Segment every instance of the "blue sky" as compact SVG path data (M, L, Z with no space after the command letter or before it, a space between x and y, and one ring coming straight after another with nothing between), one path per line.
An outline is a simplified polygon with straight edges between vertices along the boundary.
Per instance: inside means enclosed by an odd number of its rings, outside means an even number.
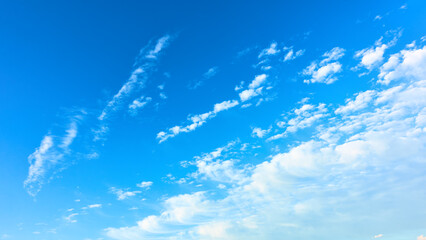
M122 1L25 1L3 2L0 12L0 175L0 239L70 240L207 239L341 239L426 240L426 70L426 1L382 1L184 1Z

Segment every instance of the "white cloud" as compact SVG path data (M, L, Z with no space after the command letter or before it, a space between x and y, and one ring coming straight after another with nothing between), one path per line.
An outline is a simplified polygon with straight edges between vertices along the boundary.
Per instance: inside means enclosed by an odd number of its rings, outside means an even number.
M377 234L379 235L375 235L374 238L377 239L375 238L379 238L383 237L383 234Z
M217 74L219 68L217 67L211 67L202 75L202 79L198 80L193 83L189 84L188 87L190 89L195 89L201 86L204 82L204 81L209 79L213 77Z
M243 102L247 101L253 98L254 97L259 96L257 95L261 94L263 87L259 87L261 88L253 89L249 89L245 90L240 93L239 94L240 100Z
M253 128L252 132L252 136L255 136L259 138L263 138L265 135L269 133L270 129L264 129L264 130L260 128L254 127L256 128Z
M87 206L89 208L101 208L102 206L102 204L92 204Z
M378 82L385 85L389 84L392 81L403 77L410 79L426 79L426 68L423 66L426 66L426 46L423 46L423 48L419 48L409 49L403 50L398 53L391 55L387 62L383 64L380 68L380 72Z
M154 48L147 53L145 57L148 58L154 59L157 58L163 48L167 47L168 44L171 37L169 35L165 35L159 39L158 40Z
M268 47L270 48L263 49L258 56L258 58L260 58L264 56L270 55L274 55L280 52L279 48L278 50L277 48L277 44L278 43L274 42Z
M2 234L1 237L1 239L7 239L11 238L11 235L7 234Z
M249 88L253 89L257 88L263 84L266 80L268 76L269 75L263 74L255 76L254 80L249 84Z
M295 52L294 51L291 47L285 56L284 56L283 62L284 60L284 62L296 59L298 57L302 56L304 54L305 50L299 50Z
M134 65L135 67L127 81L123 84L119 91L109 100L104 108L98 117L99 125L97 129L93 129L94 137L94 141L97 141L103 139L103 137L108 131L108 126L106 122L110 115L120 109L123 103L123 102L127 101L131 93L135 91L135 89L140 89L144 87L144 85L150 72L156 69L152 67L155 66L155 61L161 52L168 44L171 38L169 35L167 35L157 40L157 41L154 47L151 42L141 50ZM135 111L136 108L130 111Z
M209 112L187 117L190 121L189 125L183 126L175 126L171 128L170 128L166 131L168 132L162 131L157 134L157 140L158 138L160 143L163 142L169 138L174 137L179 134L183 132L190 132L203 125L207 120L212 118L216 116L217 113L227 110L234 107L238 105L240 103L236 100L229 100L219 103L215 104L213 110Z
M142 85L144 81L143 73L145 72L142 67L138 67L132 72L130 77L120 89L117 94L114 95L112 99L108 102L106 106L98 117L99 120L101 121L105 120L108 116L110 112L113 112L117 110L117 106L123 99L123 98L127 97L134 88L136 84Z
M133 115L136 115L138 111L142 108L152 100L152 99L153 98L149 97L142 96L134 100L133 101L130 105L129 103L129 113Z
M151 181L142 181L141 183L137 184L137 188L138 187L146 189L149 189L153 184L153 182Z
M112 193L116 195L118 200L124 200L130 197L136 196L136 195L141 193L141 191L129 191L120 189L113 187L111 187L110 190Z
M227 110L234 107L238 105L238 101L234 100L227 100L229 101L225 101L221 103L219 103L214 105L214 109L213 112L216 113Z
M209 79L216 75L218 70L218 67L213 67L211 68L206 72L203 74L203 76L205 79Z
M279 122L279 127L282 128L286 127L286 130L282 133L277 134L272 136L268 138L268 141L274 140L282 138L286 136L290 133L294 133L301 129L304 129L313 126L314 123L327 116L328 116L328 110L325 105L326 104L321 103L316 106L314 105L305 103L299 108L294 109L293 112L288 115L293 117L286 122Z
M137 222L137 226L120 228L109 228L105 229L106 235L111 238L124 240L131 239L144 239L155 234L166 234L172 232L177 232L184 227L200 221L198 218L199 215L204 214L208 215L214 213L214 209L211 209L209 205L209 201L206 201L205 192L197 192L192 194L184 194L169 198L164 203L164 207L166 210L160 216L152 215L147 217L142 220ZM174 229L170 229L166 226L168 225L172 227L174 223Z
M375 42L375 45L368 48L363 49L355 53L355 58L360 58L361 62L359 63L358 67L364 67L369 70L376 68L379 64L383 62L385 50L394 45L395 45L396 41L396 37L391 41L388 43L382 43L382 41L383 37L381 38Z
M323 63L327 63L332 61L336 61L343 57L345 53L345 49L338 47L336 47L325 53L323 55L324 59L320 62Z
M373 90L369 90L357 94L355 100L346 99L346 105L340 107L335 110L336 115L337 114L344 114L366 108L368 105L373 99L376 93L377 92Z
M78 124L85 113L84 111L80 111L79 113L71 117L68 127L65 131L64 137L58 136L51 133L47 134L42 140L39 147L34 152L27 157L30 164L28 175L24 182L24 186L30 195L34 196L41 190L42 186L46 181L46 175L53 174L55 168L63 158L70 154L70 146L77 136L78 130Z
M74 218L80 214L78 213L73 213L63 218L65 219L65 220L70 223L75 223L78 221Z
M268 75L266 74L259 74L261 75L256 75L252 82L249 84L248 89L245 90L239 93L240 100L243 102L247 101L261 94L263 89L263 87L261 87L266 81L268 77Z
M337 80L336 74L342 71L342 66L337 60L344 56L345 49L339 48L340 47L336 47L331 50L323 54L323 58L320 62L316 61L312 62L308 67L303 70L303 75L311 77L309 79L305 79L304 82L307 83L320 83L331 84Z
M163 92L162 91L159 95L160 98L163 99L167 99L167 95Z
M191 174L191 177L196 178L207 179L213 181L225 183L240 183L246 180L244 168L239 169L235 167L236 162L233 160L221 160L222 154L225 152L229 151L232 147L236 145L236 142L230 142L224 147L219 148L214 151L195 158L194 162L189 163L197 167L197 171Z
M370 94L371 107L355 107L355 111L347 111L344 116L334 115L334 111L328 111L324 104L309 104L305 101L301 107L294 109L289 121L295 118L294 125L286 123L287 128L293 126L308 126L310 122L300 123L318 114L327 114L324 121L304 139L301 133L300 140L285 145L287 150L276 153L252 166L247 165L242 157L238 158L231 154L241 148L235 144L229 144L210 153L196 157L193 164L197 169L191 175L198 181L213 181L215 187L219 183L228 185L226 190L213 188L208 192L196 192L169 197L163 201L162 210L157 214L145 217L131 226L105 229L106 235L114 239L231 239L308 239L313 238L324 239L344 233L349 236L353 233L355 237L369 238L373 227L385 218L392 219L404 219L404 224L410 225L410 219L417 224L418 209L422 209L424 202L417 200L426 197L424 173L426 162L424 155L426 151L426 80L407 73L408 77L403 75L399 76L399 85L386 89L381 87L369 90L377 94ZM401 228L401 221L392 221L383 226L389 229ZM354 225L367 230L353 232ZM422 64L422 58L416 62L411 65ZM417 240L424 240L423 234ZM369 95L362 92L357 95Z

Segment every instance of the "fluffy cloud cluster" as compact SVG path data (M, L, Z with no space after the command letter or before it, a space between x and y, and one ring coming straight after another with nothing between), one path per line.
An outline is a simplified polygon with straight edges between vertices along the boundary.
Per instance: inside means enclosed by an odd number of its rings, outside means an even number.
M287 128L284 132L274 135L268 138L269 141L274 140L285 137L290 133L294 133L301 129L304 129L310 127L319 120L327 116L328 109L327 109L325 104L321 103L317 105L307 104L307 103L298 108L294 109L292 113L288 114L292 117L285 122L280 121L276 124L281 128Z
M345 55L345 49L336 47L331 50L323 54L323 58L320 62L316 61L312 62L308 67L303 70L302 74L306 76L310 77L310 79L305 79L304 82L307 83L320 83L331 84L337 80L336 74L342 70L342 66L338 60Z
M333 111L327 111L324 104L313 105L305 103L294 111L294 120L286 125L288 131L295 131L312 124L318 114L327 121L317 125L315 133L307 139L289 146L286 151L272 155L269 159L252 166L230 159L224 159L223 151L237 151L232 144L195 159L196 170L192 176L200 181L209 181L229 184L228 188L182 194L168 198L163 203L163 210L158 214L145 217L133 226L105 229L105 234L110 238L123 240L132 239L244 239L318 238L324 239L331 234L348 236L351 231L348 226L356 226L367 231L356 233L368 237L377 225L391 229L399 228L408 219L419 219L419 209L423 208L426 193L424 186L426 127L426 81L421 74L402 73L408 62L411 69L420 69L423 63L422 48L402 50L398 55L401 59L389 72L394 71L399 84L383 89L373 89L358 93L354 99L347 100L346 105L338 107ZM335 51L325 54L327 64L341 57L342 51ZM415 191L416 198L407 197ZM391 218L395 221L382 221Z
M376 41L376 42L374 46L360 50L355 53L355 57L361 59L361 61L358 66L368 68L366 69L371 70L376 67L381 63L383 63L385 50L394 45L396 41L396 38L392 41L386 44L382 43L383 37Z
M423 46L423 48L418 48L406 49L395 54L391 55L387 62L383 64L380 68L379 83L387 85L392 81L402 78L413 79L426 79L426 68L423 66L426 66L426 46Z

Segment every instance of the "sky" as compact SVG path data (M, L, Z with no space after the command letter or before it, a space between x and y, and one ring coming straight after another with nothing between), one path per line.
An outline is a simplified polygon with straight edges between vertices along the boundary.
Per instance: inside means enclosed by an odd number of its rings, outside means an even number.
M426 240L426 67L426 2L421 0L333 1L77 1L18 1L2 1L0 14L0 239L69 240L221 239L356 240Z

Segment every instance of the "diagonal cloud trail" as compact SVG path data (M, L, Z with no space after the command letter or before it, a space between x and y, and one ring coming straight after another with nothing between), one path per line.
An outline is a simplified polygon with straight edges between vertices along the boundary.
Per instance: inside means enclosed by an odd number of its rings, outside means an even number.
M98 117L99 123L98 127L92 130L94 134L93 140L96 141L103 139L105 135L109 130L107 120L113 113L120 109L124 101L128 99L130 94L136 89L143 88L146 82L149 75L153 70L157 63L157 60L161 53L169 44L172 38L170 35L165 35L157 40L155 45L151 42L141 49L137 57L133 66L134 68L130 76L127 81L123 84L119 91L109 100L99 116Z

